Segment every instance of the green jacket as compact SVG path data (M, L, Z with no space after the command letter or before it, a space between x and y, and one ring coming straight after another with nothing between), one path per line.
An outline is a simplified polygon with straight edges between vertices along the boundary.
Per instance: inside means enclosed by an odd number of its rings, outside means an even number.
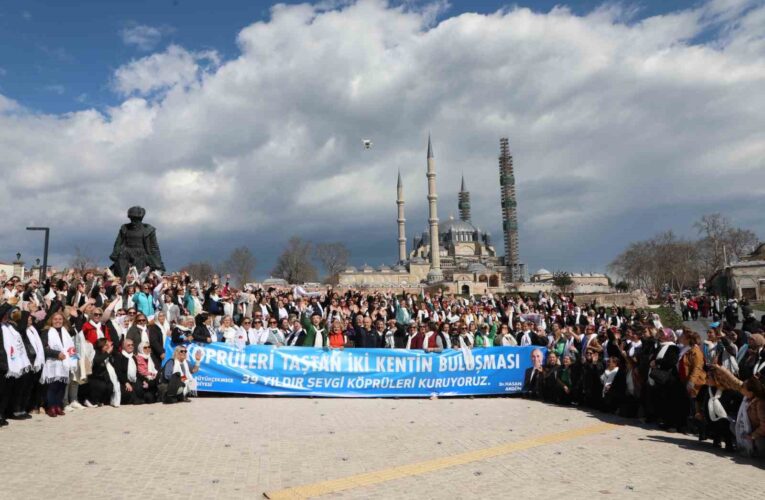
M304 347L314 347L315 339L317 332L316 327L312 324L310 316L304 312L301 316L301 323L303 327L306 331L306 335L303 344ZM327 346L327 334L322 335L322 344L325 348Z
M474 347L494 347L494 340L496 333L496 328L492 328L489 332L488 337L489 340L487 345L484 345L483 335L479 334L475 336L474 341Z

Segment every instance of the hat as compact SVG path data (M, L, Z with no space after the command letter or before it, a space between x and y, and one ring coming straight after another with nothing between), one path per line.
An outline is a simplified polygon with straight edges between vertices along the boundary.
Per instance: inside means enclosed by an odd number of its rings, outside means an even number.
M718 321L717 321L709 324L709 327L712 328L718 328L720 326L720 322Z

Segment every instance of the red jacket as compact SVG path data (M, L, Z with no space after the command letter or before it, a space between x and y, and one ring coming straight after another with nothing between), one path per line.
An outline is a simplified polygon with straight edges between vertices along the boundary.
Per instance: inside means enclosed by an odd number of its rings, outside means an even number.
M94 345L98 339L98 331L96 327L89 321L83 325L82 330L86 340L90 343ZM101 324L100 329L102 337L110 338L109 337L103 324Z

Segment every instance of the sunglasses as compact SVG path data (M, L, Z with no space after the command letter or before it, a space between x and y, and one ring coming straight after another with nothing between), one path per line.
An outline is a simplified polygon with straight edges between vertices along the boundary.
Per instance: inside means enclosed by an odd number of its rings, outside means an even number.
M181 351L177 351L180 353L187 353L187 350L179 350Z

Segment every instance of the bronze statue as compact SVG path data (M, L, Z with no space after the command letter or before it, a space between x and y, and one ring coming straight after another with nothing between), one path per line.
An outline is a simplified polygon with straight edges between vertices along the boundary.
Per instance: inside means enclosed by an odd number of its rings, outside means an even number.
M114 274L122 278L126 277L131 267L135 266L140 273L147 266L153 270L165 271L156 236L156 229L152 226L142 222L146 210L142 207L134 206L129 209L127 215L131 222L121 226L115 242L113 251L109 258L114 262L111 268Z

